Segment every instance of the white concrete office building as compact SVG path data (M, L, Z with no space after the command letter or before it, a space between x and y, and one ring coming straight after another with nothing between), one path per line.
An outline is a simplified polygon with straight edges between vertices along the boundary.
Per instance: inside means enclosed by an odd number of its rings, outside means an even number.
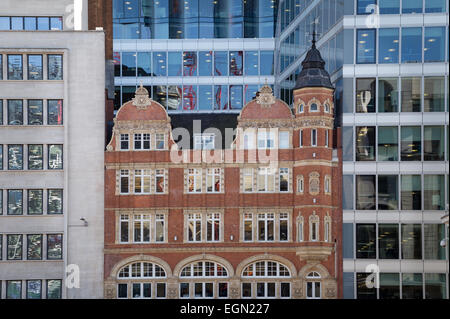
M55 1L8 0L0 2L0 298L103 298L103 248L104 176L103 171L105 104L105 51L103 31L87 31L87 18L86 1Z

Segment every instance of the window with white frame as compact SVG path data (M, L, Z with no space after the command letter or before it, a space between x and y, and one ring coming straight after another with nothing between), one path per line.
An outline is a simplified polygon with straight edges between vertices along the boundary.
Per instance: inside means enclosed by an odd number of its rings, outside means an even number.
M300 103L298 107L298 113L303 113L304 111L304 104L302 103Z
M274 132L269 129L259 129L258 132L258 148L261 149L270 149L274 147Z
M300 130L299 133L299 146L302 147L303 147L304 144L303 135L304 137L303 130Z
M306 277L307 280L306 285L306 294L307 299L321 299L321 281L320 283L321 275L316 272L310 272Z
M289 147L289 135L290 137L289 131L279 131L279 148L282 149L288 149Z
M275 228L274 230L275 222L275 218L274 213L258 213L257 217L258 219L258 241L274 241L275 237Z
M266 260L267 261L261 261L255 262L245 267L242 274L242 278L251 278L255 277L260 278L264 277L271 278L276 278L278 277L287 278L291 276L289 269L284 265L278 262L274 261L270 261Z
M155 133L155 146L156 150L164 150L166 148L165 143L165 134L161 133L157 133L156 135Z
M298 177L297 175L297 192L300 193L304 193L304 179L303 175L299 175Z
M253 168L244 168L243 171L243 182L244 192L253 192Z
M199 150L210 150L214 149L215 145L215 134L211 134L205 133L203 134L194 134L194 149Z
M155 172L155 192L158 193L164 193L165 191L165 169L156 169Z
M328 113L330 112L330 105L327 103L325 103L324 107L324 111Z
M146 214L134 214L133 217L133 242L138 243L150 242L150 215Z
M129 134L120 134L120 149L123 150L129 150Z
M312 129L311 132L311 145L312 147L316 147L317 145L317 129Z
M253 132L249 132L245 131L244 134L244 139L243 143L244 145L244 149L254 149L254 134Z
M118 282L117 287L117 298L166 298L166 286L165 282L157 282L166 278L166 272L162 267L156 264L147 262L139 262L127 265L120 269L117 278ZM129 294L129 286L131 290ZM140 281L145 279L145 282Z
M129 215L127 214L121 214L120 217L119 228L120 226L119 234L120 232L120 237L119 239L121 243L128 243L129 241Z
M155 214L155 241L158 242L164 242L165 240L165 215L163 214Z
M201 242L202 240L202 215L199 213L190 213L189 215L188 213L187 226L188 230L187 239L190 242Z
M324 190L325 194L330 194L331 192L331 180L330 176L326 175L328 176L325 176L324 186Z
M140 169L134 171L134 193L137 194L150 194L150 178L151 178L150 174L150 170Z
M165 241L166 227L165 214L157 213L151 213L147 214L120 214L119 219L119 243L127 243L131 242L136 243L163 242Z
M191 193L200 193L202 190L202 169L188 169L188 192Z
M304 221L303 216L299 216L297 220L297 241L299 242L303 242L304 240Z
M138 133L134 134L134 149L137 150L149 150L150 148L150 134L148 133Z
M279 191L282 192L288 192L289 190L289 168L279 168Z
M319 241L319 217L316 215L311 215L309 219L309 223L310 227L309 229L310 235L310 241Z
M207 169L206 180L206 191L212 193L216 193L221 192L221 169L219 168L209 168Z
M244 233L243 235L244 241L253 241L253 214L251 213L245 213L243 217L243 229Z
M279 216L279 240L282 241L288 241L289 237L289 218L288 213L280 213Z
M206 241L211 242L215 242L220 241L221 237L221 217L220 213L207 213L206 216Z
M275 187L275 170L274 168L266 167L261 167L259 168L258 169L258 176L257 180L258 188L258 192L273 192Z
M310 106L310 112L318 112L319 110L317 103L311 103Z
M120 170L120 193L123 194L128 194L129 192L129 180L130 182L129 170Z
M324 241L326 242L330 242L331 240L331 218L330 216L326 216L324 219Z

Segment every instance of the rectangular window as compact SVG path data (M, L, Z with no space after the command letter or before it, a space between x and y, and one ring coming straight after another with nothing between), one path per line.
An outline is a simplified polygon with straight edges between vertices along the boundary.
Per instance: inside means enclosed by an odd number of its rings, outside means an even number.
M182 68L181 63L182 59L181 56L181 52L168 52L168 76L182 76Z
M201 214L197 213L193 214L188 214L188 241L191 242L200 242L202 239L202 221Z
M424 210L444 210L445 204L445 179L444 175L424 175Z
M325 147L329 147L329 130L325 130Z
M376 224L356 224L356 258L372 259L376 258Z
M398 79L396 78L379 78L378 83L378 112L398 112L399 108L398 106L399 102Z
M128 194L129 192L129 180L130 176L129 175L129 170L120 170L120 193L123 194Z
M8 190L7 197L7 214L10 215L23 215L23 190Z
M219 213L208 213L206 223L207 221L207 239L205 239L209 242L215 242L220 241L221 236L220 235L221 221L221 217Z
M8 145L8 170L23 170L23 145Z
M22 281L18 280L9 280L7 281L6 282L6 299L21 299L22 297Z
M155 175L156 193L164 193L165 191L165 170L163 169L156 169L155 171Z
M180 294L180 298L189 298L190 294L189 293L189 283L180 283L180 289L179 287Z
M48 105L47 124L49 125L63 125L63 101L61 100L48 100L47 105Z
M137 194L149 194L150 192L150 170L143 170L139 169L134 171L134 193Z
M260 75L273 75L274 61L274 52L272 51L260 51Z
M214 109L217 110L225 110L230 108L228 97L228 85L215 85L214 88L214 98L213 96L214 102Z
M445 81L444 77L424 77L424 112L445 112Z
M356 81L356 113L374 113L376 110L375 106L376 96L376 78L357 78Z
M28 107L28 125L43 125L43 101L41 100L29 100L27 101Z
M44 162L43 155L43 145L35 144L29 144L28 147L28 169L31 170L42 170L44 165L43 160Z
M401 129L401 161L421 161L421 126L402 126Z
M41 189L31 189L27 191L28 197L28 215L42 215L43 213L43 190Z
M279 171L279 191L282 192L288 192L289 190L289 168L280 168Z
M441 62L445 61L445 51L446 31L445 27L426 27L424 37L424 62Z
M422 63L422 28L418 28L402 28L402 36L401 57L402 55L401 63ZM403 1L403 3L408 2L414 2L409 0L407 1ZM419 1L422 3L422 0Z
M445 151L445 135L444 126L424 126L424 142L423 146L424 154L424 161L444 161Z
M62 255L63 235L61 234L48 234L47 237L47 259L50 260L57 260L62 259Z
M399 28L384 28L379 30L379 46L378 63L399 63Z
M27 55L28 61L28 80L43 80L43 64L42 55Z
M375 202L376 204L375 190L376 192L375 181L375 175L357 175L356 178L356 210L376 210Z
M164 150L165 148L165 134L155 134L155 140L156 144L155 145L157 150Z
M279 231L280 241L288 241L289 236L288 231L289 231L288 224L288 214L286 213L280 213L279 218Z
M199 54L199 75L202 76L211 76L212 74L212 51L200 51Z
M422 210L422 196L421 175L401 175L401 209L404 210Z
M129 135L127 134L120 134L120 149L123 150L128 150L129 148Z
M302 147L304 146L304 142L303 135L304 137L303 130L300 130L299 133L299 146Z
M362 127L356 127L356 161L375 161L376 157L375 141L376 137L376 130L374 126L369 127L366 126Z
M23 235L19 234L8 234L7 237L7 260L22 260L23 240L22 242Z
M62 293L62 280L47 280L47 299L61 299Z
M402 251L401 259L422 259L422 230L420 224L401 224L401 253Z
M258 69L259 71L258 62L259 64L258 57L258 51L245 51L245 75L258 75Z
M48 145L48 169L53 170L59 169L63 169L63 145L58 144L56 145Z
M200 169L188 169L188 192L193 193L200 193L202 190L202 170Z
M164 242L165 238L165 215L163 214L156 214L155 217L155 238L156 242Z
M251 168L247 168L243 169L243 178L244 188L244 192L253 192L253 169Z
M421 112L421 100L422 92L421 94L422 80L420 77L409 78L403 77L401 80L401 93L402 103L401 112Z
M230 99L229 103L230 109L241 109L243 106L243 89L242 85L230 85L229 88Z
M194 134L194 149L199 150L210 150L214 149L215 145L215 135L213 134Z
M374 9L377 4L377 0L358 0L357 3L357 14L359 15L370 14Z
M139 134L134 134L134 149L137 150L149 150L150 148L150 134L146 133L137 133Z
M376 55L375 51L376 35L376 29L361 29L357 31L357 54L356 63L360 64L375 63L375 59Z
M273 192L274 190L275 178L275 171L273 168L267 167L258 168L258 192Z
M380 9L380 14L399 14L400 12L400 0L378 0L378 5Z
M41 260L42 258L42 243L43 235L39 234L35 235L27 235L27 260Z
M50 17L50 30L63 30L63 24L62 17Z
M26 297L28 299L41 299L42 297L42 281L40 280L27 280L27 284Z
M213 108L213 101L212 86L208 85L202 85L198 86L198 93L199 97L198 101L199 109L204 110L212 110Z
M398 161L398 127L386 127L378 126L378 161Z
M37 29L40 30L49 30L49 18L47 17L38 17L37 20Z
M123 214L121 214L120 217L120 241L121 243L125 243L129 242L129 215Z
M135 214L133 217L133 242L137 243L150 242L150 216L145 214Z
M8 64L8 68L7 73L8 80L23 80L23 56L21 55L7 55Z
M230 76L242 76L243 74L243 51L230 51L229 54L229 72Z
M23 100L9 100L7 101L8 107L8 125L22 125L24 124L23 117Z
M258 216L258 240L261 241L274 241L274 227L275 221L274 214L272 213L259 213Z
M47 55L48 60L48 80L63 80L63 56L61 55Z
M221 169L219 168L215 168L213 169L207 169L206 183L207 188L207 192L209 192L216 193L221 191L221 185L220 181L221 175Z
M408 13L406 14L417 13L422 13L423 4L422 0L402 0L402 13Z
M446 256L445 247L441 246L441 241L446 238L445 229L445 224L424 224L424 259L429 260L445 260Z
M252 296L252 284L250 283L242 283L242 298L251 298Z
M217 76L228 76L228 52L222 51L214 51L214 75Z
M151 76L151 53L149 52L138 52L137 55L137 76Z
M399 228L398 224L378 224L378 239L379 259L399 259Z
M312 129L311 132L311 145L312 147L316 147L317 145L317 129Z
M426 0L425 3L425 13L438 13L445 12L446 10L446 0Z
M425 273L425 298L428 299L445 299L447 298L446 289L446 274L442 273Z
M402 299L423 299L423 275L420 273L402 273Z
M49 188L48 193L47 214L62 214L63 212L63 190L61 189L50 189Z
M268 129L261 129L259 130L258 131L258 148L261 149L270 149L274 147L274 132L273 132Z
M193 51L188 51L190 52L183 52L183 76L197 76L197 52Z
M246 213L245 212L243 221L244 225L244 241L252 241L253 239L253 214L249 213Z
M166 76L167 72L167 56L166 52L153 52L153 75L156 76Z
M380 273L379 276L380 281L379 294L379 299L399 299L400 297L400 279L399 281L400 274L398 273Z
M166 296L166 284L164 283L156 283L156 298L165 298Z
M0 99L0 125L3 125L3 100ZM1 58L1 54L0 57L0 70L2 70ZM0 80L2 80L1 76L0 75Z
M378 175L378 210L398 210L398 175Z

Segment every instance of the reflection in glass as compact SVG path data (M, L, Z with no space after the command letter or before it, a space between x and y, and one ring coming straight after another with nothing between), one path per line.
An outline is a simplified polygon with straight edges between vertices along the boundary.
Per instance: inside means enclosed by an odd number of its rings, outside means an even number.
M444 77L424 77L424 112L445 112L445 84Z
M401 224L401 248L402 254L401 259L422 259L422 245L421 224Z
M370 273L356 273L357 289L356 288L357 299L376 299L377 297L377 289L373 288L369 288L367 284L368 276L372 274ZM370 282L374 282L373 278Z
M375 127L356 127L356 161L374 161L376 156L375 145Z
M399 228L398 224L378 224L378 239L379 259L399 259Z
M63 59L62 55L48 55L48 80L62 80L63 78L63 68L62 59Z
M342 186L343 194L342 198L343 204L343 209L348 210L353 210L353 189L354 191L353 182L353 175L343 175Z
M379 78L378 89L378 112L398 112L399 92L398 91L398 78Z
M243 51L230 51L229 54L229 68L230 68L229 72L230 76L241 76L243 73Z
M49 188L48 193L47 214L62 214L63 212L63 190L61 189L50 189Z
M445 145L445 135L444 126L424 126L424 143L423 147L424 151L424 161L444 161Z
M61 299L62 280L47 280L47 299Z
M7 260L22 260L22 250L23 248L22 235L14 234L10 235L9 233L7 236Z
M400 297L400 278L399 280L400 274L398 273L380 273L380 279L379 298L382 299L399 299Z
M401 210L421 210L422 208L421 201L422 203L421 196L422 198L421 176L419 175L401 175Z
M422 13L422 0L402 0L402 13Z
M38 16L37 21L38 30L49 30L50 28L49 22L49 18L47 17L39 17Z
M23 168L23 145L8 145L8 169L11 170L22 170Z
M398 175L378 175L378 210L398 210Z
M424 62L443 62L445 58L445 31L446 33L445 27L425 27L424 46Z
M446 0L426 0L425 3L425 12L428 13L436 13L445 12L446 10Z
M229 87L230 93L230 109L241 109L243 106L243 102L242 98L243 90L242 85L230 85L230 89Z
M63 167L63 146L61 145L48 145L48 169L62 169Z
M219 76L228 76L228 52L222 51L215 51L214 54L214 75Z
M122 76L130 76L135 77L136 75L136 53L134 52L122 52Z
M28 125L43 125L43 100L28 100Z
M196 76L197 74L197 52L193 51L188 51L190 52L183 52L183 76Z
M6 282L6 299L21 299L22 297L22 283L19 279L19 281L14 280L10 280Z
M400 0L378 0L378 5L380 10L380 14L399 14L400 12Z
M197 107L197 86L193 85L186 86L186 84L183 88L183 110L195 110Z
M376 78L370 78L364 79L359 77L356 81L356 113L371 113L375 112L376 88Z
M378 161L398 161L398 127L390 127L378 126Z
M260 75L273 75L274 59L274 52L272 51L260 51Z
M27 235L27 260L41 260L42 258L42 240L43 236L41 235Z
M27 30L32 31L37 30L37 18L35 17L25 17L24 20L24 29Z
M41 299L41 292L42 290L41 283L43 281L39 280L27 280L27 299Z
M153 52L153 75L156 76L166 76L167 72L166 65L166 52Z
M226 85L215 85L214 90L214 100L215 98L214 109L217 110L224 110L229 108L228 99L228 86Z
M33 190L28 190L28 215L39 215L43 214L43 190L37 189Z
M42 80L43 78L43 68L42 55L28 55L28 80Z
M246 51L245 54L245 75L258 75L258 69L259 71L258 65L259 61L258 60L258 51Z
M445 180L444 175L424 175L424 210L444 210L445 204Z
M421 126L402 126L401 129L401 161L421 161Z
M245 100L244 105L256 98L256 95L258 91L258 86L256 85L245 85L244 88L244 92Z
M402 28L402 46L401 48L402 52L402 56L401 63L420 63L422 60L422 28Z
M47 101L48 109L47 108L48 113L47 124L50 125L62 125L63 123L63 101L61 100L49 100Z
M47 237L47 259L49 260L62 259L62 234L48 234Z
M168 93L167 96L167 103L162 104L167 106L168 110L177 110L181 109L182 97L182 88L183 87L179 86L172 85L167 87ZM167 88L166 87L162 87L165 88Z
M384 29L379 29L379 48L378 63L398 63L399 59L399 28L390 28L386 29L382 28Z
M23 213L23 191L21 190L8 190L7 197L8 197L7 201L7 214L10 215L22 215Z
M138 52L137 55L137 76L151 76L151 53L147 52Z
M8 125L23 125L23 100L8 100Z
M422 79L419 77L410 78L404 77L401 79L402 107L402 112L421 112L421 93Z
M62 17L50 17L50 30L62 30L63 28L63 26Z
M198 87L199 93L199 109L202 110L212 110L213 108L213 97L212 86L210 85L202 85Z
M376 31L373 29L362 29L357 31L357 53L356 63L375 63L375 43Z
M368 14L372 13L374 8L377 3L377 1L375 0L358 0L357 3L357 14Z
M402 273L402 299L423 299L423 283L422 274L420 273ZM404 0L402 1L405 2Z
M375 203L376 201L375 193L376 189L375 184L375 175L356 175L356 210L372 210L376 209Z
M426 273L425 276L425 299L446 299L446 274L442 273Z
M445 225L441 223L439 224L424 224L424 259L431 260L445 260L446 256L445 247L441 246L442 239L445 239Z
M201 51L198 53L199 57L198 56L199 62L198 67L199 69L199 75L202 76L211 76L212 74L212 51Z
M168 52L168 76L181 76L182 74L182 66L181 62L182 56L181 52Z
M11 30L23 30L23 17L11 17Z

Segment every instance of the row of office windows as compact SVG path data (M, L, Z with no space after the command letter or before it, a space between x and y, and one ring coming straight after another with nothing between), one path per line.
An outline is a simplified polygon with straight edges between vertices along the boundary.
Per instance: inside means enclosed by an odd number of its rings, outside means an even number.
M206 1L200 0L185 0L181 2L176 0L161 0L152 2L143 0L113 0L113 26L115 39L170 39L233 38L273 38L275 29L277 12L277 0L210 0Z
M360 78L356 78L355 101L356 110L354 112L351 104L344 108L344 113L372 113L377 112L381 113L400 112L441 112L448 111L448 104L445 100L446 82L447 77L399 77Z
M4 287L2 281L0 281L0 299L4 298L7 299L61 299L62 293L62 280L58 279L34 280L10 280L4 281ZM2 287L6 291L2 295Z
M28 16L24 17L14 16L11 17L7 16L0 16L0 31L11 30L18 30L33 31L40 30L38 31L59 30L63 30L63 17L38 17Z
M44 80L44 70L46 72L45 80L63 80L63 56L60 54L48 54L44 55L40 54L0 54L0 80L3 80L3 65L6 64L6 80L32 80ZM46 59L47 68L44 69L44 59ZM7 63L3 63L4 60ZM24 61L26 62L24 66Z
M445 51L447 38L446 33L447 27L405 27L401 28L361 29L356 30L356 64L384 63L411 63L434 62L442 62L446 61Z
M343 258L370 259L408 259L431 260L447 260L446 247L441 246L441 241L446 239L446 232L444 224L403 224L386 223L348 224L344 223L343 229L344 249Z
M223 111L240 110L247 103L254 99L259 89L259 85L183 85L158 85L156 86L144 86L148 91L151 98L160 104L169 111L205 111L212 110ZM114 103L116 111L123 104L132 100L135 96L136 86L115 86L115 99Z
M447 299L447 281L445 273L389 273L381 272L377 278L379 288L372 284L375 282L369 277L371 273L365 273L357 272L356 274L352 273L344 273L344 299L372 299ZM372 282L371 288L368 287L367 282Z
M26 190L18 189L9 189L4 191L0 189L0 216L5 211L7 215L25 215L25 211L27 215L41 215L45 214L50 215L63 213L63 189L30 189ZM3 199L4 193L7 198ZM7 204L4 209L3 203Z
M63 234L8 234L4 235L0 234L0 259L11 260L61 260L63 257ZM5 247L5 258L3 257L3 247ZM3 246L3 238L6 238L5 243Z
M166 150L166 135L163 133L158 133L154 134L152 139L152 135L149 131L148 133L121 134L120 135L120 150L126 151L131 150ZM133 141L130 141L130 134L133 138ZM154 144L153 145L152 140L155 140Z
M47 145L39 144L27 144L29 145L15 144L5 145L5 147L0 143L0 170L6 169L9 170L22 170L26 169L31 170L42 170L46 169L51 170L59 170L63 169L63 145L59 144L51 144ZM3 165L4 160L3 159L4 147L5 149L5 155L6 165Z
M445 210L445 175L431 175L426 174L422 175L343 175L343 209L348 210L401 210L405 211L426 210Z
M357 14L370 14L374 13L385 14L407 14L430 13L442 13L446 12L446 0L357 0ZM377 8L379 10L374 10Z
M5 102L0 99L0 125L63 125L63 100L44 100L40 99L18 100L5 100ZM5 110L3 110L3 105L5 105ZM4 116L6 120L3 120Z
M115 64L115 76L130 77L169 76L244 76L273 75L273 67L274 51L210 51L160 52L157 51L153 52L114 52Z
M446 150L445 143L445 130L445 126L436 126L359 126L355 127L354 143L355 147L355 161L445 161ZM353 127L345 127L345 141L349 143L347 146L351 152L352 141L348 139L353 133ZM345 159L352 160L350 152Z
M242 242L287 242L292 240L291 235L292 222L288 213L278 212L269 212L265 213L244 213L241 218L242 233L240 234ZM124 213L119 215L118 220L118 243L163 243L167 242L167 237L168 227L165 214L160 213L128 214ZM224 217L223 213L215 212L206 212L202 213L190 212L186 212L184 216L184 241L193 243L210 242L221 242L225 241L224 234ZM305 222L301 216L296 223L297 233L296 242L311 241L318 241L331 242L331 219L328 215L322 220L322 227L320 219L317 215L311 215L309 221L306 225L309 229L309 236L305 237Z

